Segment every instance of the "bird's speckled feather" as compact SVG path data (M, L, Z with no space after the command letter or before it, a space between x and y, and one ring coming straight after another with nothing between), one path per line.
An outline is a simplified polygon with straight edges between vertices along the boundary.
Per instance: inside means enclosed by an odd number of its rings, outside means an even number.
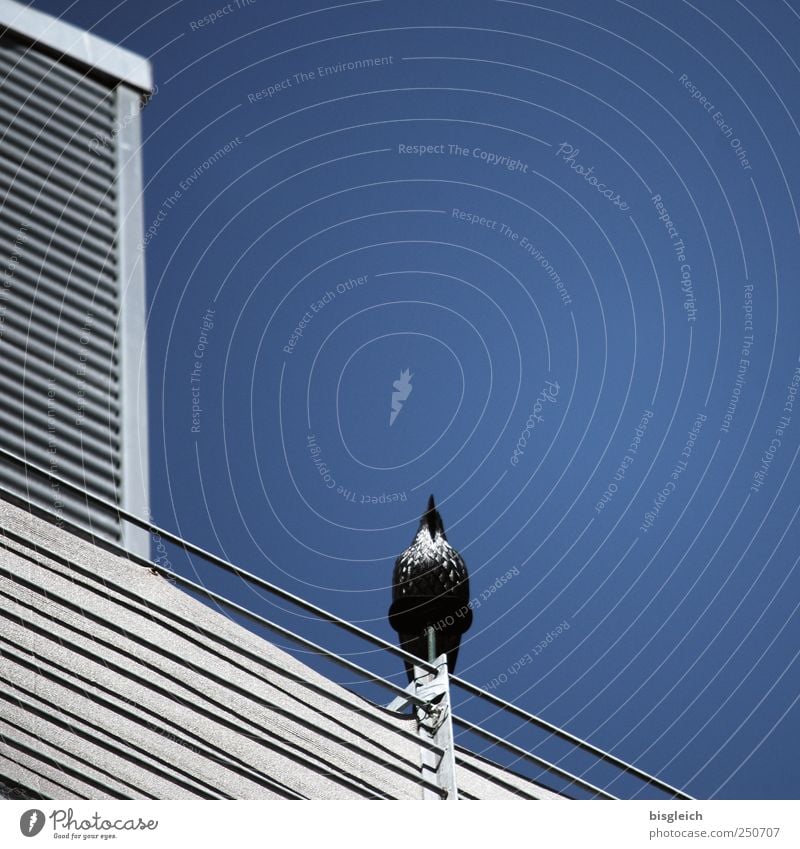
M459 648L461 636L471 625L472 613L469 603L469 582L467 569L462 557L447 541L441 517L431 496L417 532L411 544L396 560L393 574L392 603L389 614L390 622L398 633L402 647L421 658L427 659L426 627L434 626L437 653L447 652L450 671L454 670ZM412 667L407 662L406 667L410 681L412 674Z

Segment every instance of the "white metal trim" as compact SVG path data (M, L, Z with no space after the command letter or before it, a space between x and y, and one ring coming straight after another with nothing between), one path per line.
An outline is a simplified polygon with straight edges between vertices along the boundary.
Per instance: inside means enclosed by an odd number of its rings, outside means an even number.
M139 249L143 239L142 169L140 119L141 101L135 92L120 85L117 89L117 117L119 130L116 141L117 158L118 248L118 281L120 288L120 362L122 461L121 505L124 509L141 516L149 516L149 467L146 334L146 302L144 256ZM123 523L124 546L144 557L150 557L150 534L144 529Z
M141 94L149 95L153 89L152 67L148 60L109 41L91 34L60 19L36 10L14 0L0 0L0 27L5 27L8 31L71 58L89 69L94 69L134 88Z

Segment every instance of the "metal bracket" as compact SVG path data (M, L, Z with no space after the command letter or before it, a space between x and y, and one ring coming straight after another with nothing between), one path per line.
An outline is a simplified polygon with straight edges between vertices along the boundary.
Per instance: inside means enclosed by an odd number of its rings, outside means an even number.
M427 746L421 746L421 766L423 777L443 790L444 797L427 788L423 787L423 799L438 800L458 800L458 793L456 779L455 756L448 668L446 654L441 654L432 664L438 669L435 675L415 666L413 685L416 696L427 703L427 709L419 708L415 709L419 737L426 742L432 742L444 752L439 756Z
M397 712L402 712L409 706L413 704L408 697L398 696L385 706L387 710ZM416 691L415 683L412 681L404 690L410 695L414 694Z

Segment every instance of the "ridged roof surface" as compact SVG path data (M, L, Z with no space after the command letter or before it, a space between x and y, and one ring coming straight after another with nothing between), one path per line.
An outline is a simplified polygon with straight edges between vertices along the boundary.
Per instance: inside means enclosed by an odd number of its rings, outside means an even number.
M144 798L175 799L208 798L421 799L420 749L414 720L368 702L176 588L159 576L0 500L0 784L48 798ZM461 749L457 753L459 790L464 798L558 798L553 792Z

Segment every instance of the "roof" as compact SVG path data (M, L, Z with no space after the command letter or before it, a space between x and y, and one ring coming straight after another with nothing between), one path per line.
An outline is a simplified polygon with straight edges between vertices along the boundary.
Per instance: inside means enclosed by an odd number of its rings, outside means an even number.
M3 657L0 722L0 783L49 798L302 798L327 799L374 798L421 799L421 747L415 720L364 700L180 590L156 574L4 501L0 501L0 641ZM461 748L456 753L459 790L464 798L558 798L557 794Z
M15 0L0 0L0 28L6 28L8 33L37 44L61 56L67 57L80 66L128 85L144 94L149 94L153 88L152 68L149 61L139 55L45 13L40 12Z

